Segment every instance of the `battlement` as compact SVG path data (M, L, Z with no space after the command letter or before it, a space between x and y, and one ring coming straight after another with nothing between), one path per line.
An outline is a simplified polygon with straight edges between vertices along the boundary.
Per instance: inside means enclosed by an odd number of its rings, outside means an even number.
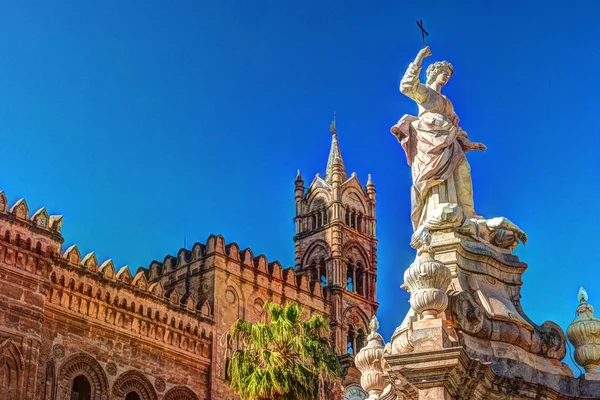
M121 289L126 288L141 296L152 296L160 300L176 310L189 312L200 315L205 318L212 318L212 311L209 302L204 299L198 299L192 294L188 292L182 293L176 290L166 291L160 281L154 282L149 282L148 277L148 270L142 267L138 268L134 276L132 275L128 266L122 266L117 270L112 259L106 260L100 264L98 261L94 252L90 252L82 258L77 245L73 245L68 248L56 263L67 268L74 268L82 273L86 273L107 284Z
M61 235L61 231L63 220L62 215L49 215L44 206L38 210L29 218L30 211L25 199L21 198L9 207L7 199L3 190L0 190L0 229L3 229L0 233L3 237L5 241L13 242L19 246L44 254L52 255L60 252L60 245L65 241Z
M148 281L153 282L159 282L167 278L177 279L182 275L179 270L190 268L191 274L199 273L204 268L209 268L205 264L206 259L213 256L220 256L239 266L240 272L244 270L251 270L267 278L269 282L277 282L283 285L286 290L304 291L315 297L325 299L323 288L319 282L310 282L305 274L297 274L293 267L283 268L279 261L268 261L264 255L254 256L252 250L248 248L241 250L235 241L227 245L222 235L211 235L207 239L205 244L198 242L193 245L191 250L181 248L177 256L167 255L162 262L152 261L148 268Z

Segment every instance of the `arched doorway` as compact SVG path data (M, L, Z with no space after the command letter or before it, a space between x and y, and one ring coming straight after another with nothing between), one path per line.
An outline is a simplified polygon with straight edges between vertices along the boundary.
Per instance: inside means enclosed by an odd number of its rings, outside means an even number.
M179 386L174 388L173 388L166 393L163 399L166 400L198 400L198 396L192 391L188 387Z
M88 379L82 375L78 375L73 381L70 396L70 400L91 400L91 385Z
M125 400L142 400L139 395L135 392L131 392L126 395Z
M62 400L69 400L73 399L80 400L104 400L108 399L108 381L101 366L92 356L84 353L80 353L71 356L65 360L61 367L58 376L57 383L58 389L56 398ZM88 397L72 397L73 395L84 396L88 393L85 389L86 387L86 381L89 386L89 393Z
M12 339L9 338L0 344L0 399L15 400L21 399L23 379L23 370L24 370L22 358L20 351Z
M111 400L157 400L158 398L152 384L141 372L134 370L129 370L120 375L113 385Z

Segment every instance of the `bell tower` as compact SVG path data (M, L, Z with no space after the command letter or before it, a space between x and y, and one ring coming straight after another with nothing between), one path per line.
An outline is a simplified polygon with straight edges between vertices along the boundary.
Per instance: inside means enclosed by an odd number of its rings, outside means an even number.
M375 186L369 174L366 186L362 186L355 173L348 178L340 149L334 115L330 129L332 140L324 178L318 173L308 187L304 188L304 181L299 171L295 181L296 224L295 247L295 261L297 274L306 274L310 283L323 285L325 295L331 300L330 321L335 348L341 354L355 354L365 345L369 320L377 310L376 293L377 263L376 254L377 241L376 237Z

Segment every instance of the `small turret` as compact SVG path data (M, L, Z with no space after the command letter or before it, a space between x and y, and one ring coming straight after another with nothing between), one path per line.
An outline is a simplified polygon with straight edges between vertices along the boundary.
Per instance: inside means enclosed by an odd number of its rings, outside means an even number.
M303 178L299 169L295 181L295 194L296 212L296 216L301 215L302 213L302 199L303 201L305 191ZM297 227L297 234L299 231L299 225Z
M370 200L374 202L375 202L376 192L375 188L376 188L375 184L374 184L370 173L368 176L368 180L366 186L366 190Z
M296 178L294 184L295 182L295 197L297 201L300 196L301 199L304 195L304 181L302 176L300 172L300 170L298 170Z

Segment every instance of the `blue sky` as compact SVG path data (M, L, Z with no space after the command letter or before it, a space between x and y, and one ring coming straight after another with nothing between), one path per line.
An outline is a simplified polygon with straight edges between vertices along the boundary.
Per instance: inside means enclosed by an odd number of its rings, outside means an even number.
M388 130L404 113L415 113L416 106L397 91L398 81L421 46L416 20L424 19L433 55L428 61L448 59L456 70L444 93L452 100L470 139L487 144L487 153L470 152L476 209L482 216L507 216L527 232L531 242L516 252L528 265L522 290L524 311L538 324L550 318L565 328L573 318L578 287L585 283L592 303L600 306L600 262L595 259L600 198L600 129L597 122L599 100L600 28L594 17L600 14L599 1L540 2L451 2L257 1L196 1L6 2L0 15L0 185L11 202L25 196L32 211L45 205L51 213L64 213L65 247L76 242L84 253L94 250L101 260L111 257L118 266L127 264L134 268L178 251L187 236L188 246L216 232L285 265L293 265L293 180L299 167L307 181L325 168L330 139L328 128L333 110L337 111L340 141L346 166L364 182L371 172L378 191L379 282L378 286L383 335L388 339L405 314L407 295L400 288L402 273L411 262L409 208L410 172L401 148Z

